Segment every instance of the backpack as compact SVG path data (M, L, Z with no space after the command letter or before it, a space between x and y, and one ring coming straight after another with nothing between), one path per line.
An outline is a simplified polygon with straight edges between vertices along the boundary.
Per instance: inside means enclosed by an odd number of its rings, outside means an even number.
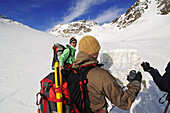
M53 55L52 66L51 66L54 71L54 65L57 60L58 58L59 60L59 57L63 52L66 48L61 44L57 43L55 44L54 44L52 48L53 50ZM70 56L71 54L71 47L68 45L65 46L68 47L70 52L69 51L69 56L66 58L65 63L66 65L66 62Z
M90 109L88 101L87 88L86 84L87 86L88 81L86 77L87 74L90 70L99 65L93 64L88 65L82 66L78 68L69 68L62 70L63 83L61 87L57 88L55 86L55 81L54 72L53 72L48 75L40 82L41 84L41 88L39 93L37 93L37 100L36 104L39 106L40 104L40 107L41 113L50 113L53 111L57 112L56 102L63 102L63 113L92 113L92 111ZM56 99L56 93L59 93L62 92L62 99ZM41 97L40 101L38 103L38 95L42 96ZM100 109L99 112L101 111Z

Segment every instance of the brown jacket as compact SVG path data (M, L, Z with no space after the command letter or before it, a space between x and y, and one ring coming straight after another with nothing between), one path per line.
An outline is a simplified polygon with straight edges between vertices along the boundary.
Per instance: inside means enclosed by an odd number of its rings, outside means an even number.
M133 83L128 84L128 90L124 91L122 91L122 89L118 84L116 81L116 80L108 71L104 69L99 67L95 67L88 72L87 76L88 82L87 87L90 105L91 110L94 112L98 112L98 110L102 109L101 113L107 113L107 103L105 97L107 97L111 102L113 104L122 109L126 110L130 109L131 106L137 95L140 90L140 88L138 81L136 81ZM89 64L98 63L98 61L89 55L83 52L79 52L77 56L74 65L73 63L73 68L77 68L77 67Z

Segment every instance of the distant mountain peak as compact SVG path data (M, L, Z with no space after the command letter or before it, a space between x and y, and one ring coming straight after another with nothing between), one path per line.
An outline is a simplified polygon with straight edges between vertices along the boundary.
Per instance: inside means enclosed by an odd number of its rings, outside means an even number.
M156 5L157 9L157 14L164 15L169 14L170 10L170 0L155 0L156 2L156 4L155 4L151 2L154 2L154 0L151 1L152 0L137 0L135 4L130 7L126 12L126 13L122 15L113 21L111 22L113 26L115 26L119 28L120 29L125 28L130 25L134 22L141 17L142 17L143 13L145 13L145 12L149 7L149 6L151 3L153 4L151 5Z
M97 22L83 20L79 20L79 21L72 22L67 24L59 24L53 28L51 32L49 33L52 34L56 36L63 37L69 37L77 35L83 35L81 34L87 33L92 31L92 27L99 25L96 23Z
M125 28L131 24L139 18L140 18L145 11L147 9L148 9L149 6L148 6L151 2L148 0L137 0L135 4L128 9L125 14L122 15L113 21L111 22L113 26L115 26L119 28L120 29Z
M145 19L145 16L152 16L152 14L159 16L166 15L170 13L170 0L137 0L126 12L116 19L110 23L106 23L101 26L99 26L96 22L83 20L78 21L67 24L61 25L60 24L54 27L50 33L50 34L61 37L69 37L79 35L83 35L92 31L94 31L97 29L104 30L103 28L107 27L107 28L109 27L113 29L122 29L126 28L131 25L135 23L139 23L144 21L141 19Z

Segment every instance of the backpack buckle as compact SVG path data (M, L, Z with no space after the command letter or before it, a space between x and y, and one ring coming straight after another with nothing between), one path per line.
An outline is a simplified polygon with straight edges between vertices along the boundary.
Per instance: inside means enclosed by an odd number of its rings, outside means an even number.
M82 83L87 84L88 83L88 79L86 79L82 81L84 82Z

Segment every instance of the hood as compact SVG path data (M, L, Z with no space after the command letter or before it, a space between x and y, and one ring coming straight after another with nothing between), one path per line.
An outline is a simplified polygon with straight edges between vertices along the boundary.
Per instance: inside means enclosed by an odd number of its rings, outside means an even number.
M93 63L98 64L98 60L94 58L86 53L81 51L80 50L78 54L77 54L75 62L73 64L72 68L76 68L84 65L91 64L95 64Z

